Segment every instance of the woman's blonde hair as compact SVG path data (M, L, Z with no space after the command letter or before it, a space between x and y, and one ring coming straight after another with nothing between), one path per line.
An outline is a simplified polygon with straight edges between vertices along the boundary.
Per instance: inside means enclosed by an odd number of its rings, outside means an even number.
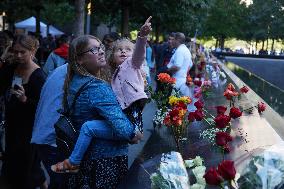
M69 87L71 81L75 73L86 76L94 76L88 72L82 65L78 64L78 60L84 51L86 51L86 49L89 44L91 39L95 39L96 40L101 44L101 41L97 38L91 35L83 35L76 38L71 42L69 46L68 57L68 61L67 74L64 83L64 90L63 105L64 107L67 103L67 99Z
M107 58L107 62L110 67L112 75L117 67L117 65L115 61L114 60L114 54L115 52L119 47L122 43L129 43L134 50L134 43L133 43L127 38L123 38L116 40L114 43L112 48L108 54Z

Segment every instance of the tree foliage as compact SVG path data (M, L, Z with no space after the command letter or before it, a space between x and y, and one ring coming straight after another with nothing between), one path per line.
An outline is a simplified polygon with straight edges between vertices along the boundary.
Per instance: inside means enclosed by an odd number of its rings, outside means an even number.
M8 22L12 23L21 19L34 15L37 9L41 8L41 18L46 22L61 27L75 22L76 14L76 3L80 2L85 3L92 2L92 27L96 26L100 23L106 23L109 27L116 26L121 33L123 27L120 27L122 23L129 25L129 30L138 29L148 16L153 16L152 25L156 36L173 31L180 31L192 37L197 29L200 37L214 37L224 44L225 39L233 37L248 41L263 41L269 38L278 40L284 38L284 13L283 15L284 0L254 0L252 5L248 6L240 3L240 0L150 0L87 0L51 0L47 1L41 0L2 0L0 3L0 11L6 11ZM128 11L129 17L125 18L124 10ZM78 23L73 26L78 27ZM82 24L78 21L76 22Z
M67 23L74 22L75 12L74 7L72 6L67 2L49 2L45 1L43 5L44 9L44 11L42 11L41 16L42 20L49 24L53 24L57 26L58 27L64 27Z

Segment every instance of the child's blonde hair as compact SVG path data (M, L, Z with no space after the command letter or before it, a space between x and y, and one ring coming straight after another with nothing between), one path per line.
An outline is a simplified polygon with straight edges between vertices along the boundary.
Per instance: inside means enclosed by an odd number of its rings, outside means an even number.
M114 72L117 67L116 61L115 63L114 61L114 54L115 52L119 47L122 43L126 43L130 44L130 48L131 46L134 50L134 43L133 43L127 38L123 38L116 40L113 45L112 50L111 48L109 55L108 53L107 62L110 67L112 75Z

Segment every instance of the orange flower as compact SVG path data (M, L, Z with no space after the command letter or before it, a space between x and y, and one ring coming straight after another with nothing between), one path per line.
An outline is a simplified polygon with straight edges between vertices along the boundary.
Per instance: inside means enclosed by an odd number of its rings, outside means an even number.
M164 119L164 121L163 121L166 126L181 126L183 123L184 118L187 111L186 105L185 108L181 106L176 106L172 108Z
M182 119L178 118L178 119L173 120L173 125L176 126L181 126L182 124Z
M180 109L179 112L179 117L182 117L186 114L187 110L185 109Z
M176 81L176 79L171 77L169 74L165 73L160 73L158 76L158 80L163 83L165 83L174 84Z
M193 79L189 76L187 76L186 81L188 83L193 81Z

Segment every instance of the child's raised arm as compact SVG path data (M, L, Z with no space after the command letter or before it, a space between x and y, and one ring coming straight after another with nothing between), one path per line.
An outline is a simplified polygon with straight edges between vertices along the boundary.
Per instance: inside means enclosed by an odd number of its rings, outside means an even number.
M151 15L145 22L143 26L140 28L140 33L139 31L140 37L147 37L148 35L148 33L149 35L152 29L151 26L151 22L149 21L153 18L152 17Z
M140 29L135 46L135 47L132 58L132 63L134 67L139 68L140 68L143 63L143 62L145 58L146 47L147 37L150 33L152 29L150 21L152 17L151 15L145 22L143 26Z

